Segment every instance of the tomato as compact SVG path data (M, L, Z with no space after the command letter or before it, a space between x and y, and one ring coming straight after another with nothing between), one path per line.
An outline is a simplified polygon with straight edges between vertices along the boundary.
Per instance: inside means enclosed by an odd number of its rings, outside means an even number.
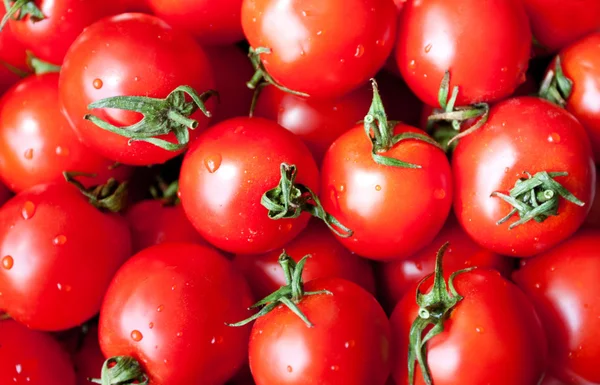
M406 259L377 265L375 269L382 303L391 311L394 307L410 289L423 278L434 271L436 251L446 242L450 243L445 260L445 268L450 271L454 271L475 266L491 268L496 270L508 277L513 267L511 260L484 249L472 240L461 228L454 216L450 216L442 229L431 243Z
M54 339L49 335L32 330L12 320L0 321L0 383L6 384L55 385L76 385L75 376L68 355Z
M0 61L6 63L23 71L28 71L26 49L16 37L9 25L6 25L0 34ZM4 17L6 13L5 7L0 4L0 18Z
M113 167L114 163L93 152L78 140L69 123L62 114L58 102L58 73L49 73L43 75L27 77L0 98L0 176L13 191L20 191L35 185L57 181L64 181L62 171L75 171L96 174L95 178L86 178L86 185L98 185L112 176L122 180L131 175L131 168L122 166Z
M20 80L20 77L0 62L0 95L2 94Z
M600 384L600 374L597 367L600 357L600 346L594 342L600 335L600 232L596 230L581 231L554 248L524 263L521 269L514 273L513 279L522 288L532 301L544 323L550 346L550 360L549 371L555 377L569 384Z
M596 176L591 149L585 131L572 115L547 101L530 97L509 99L492 107L486 124L477 131L459 141L453 155L453 168L456 196L454 203L454 211L465 230L476 242L488 249L504 255L528 257L546 250L569 237L584 221L594 197ZM521 214L515 213L505 222L496 224L511 212L513 206L496 194L496 191L507 195L521 178L528 179L526 172L534 176L528 183L538 183L544 172L567 172L568 176L555 176L543 185L524 188L516 197L522 204L530 191L537 194L538 205L547 200L546 206L551 205L544 213L536 216L536 220L518 221L519 217L525 218L533 207L533 202L527 202L528 211ZM556 183L562 185L571 194L572 203L563 197ZM550 197L540 200L539 194L546 194L551 190Z
M446 71L450 71L450 88L460 86L456 106L500 100L512 94L519 84L524 81L530 54L531 34L527 17L523 6L519 1L495 0L486 1L474 0L464 0L459 3L442 0L426 1L407 1L400 15L398 37L395 50L397 63L405 81L423 102L434 107L439 107L438 93L442 79ZM493 40L493 50L489 45Z
M533 35L539 44L549 52L555 52L565 47L590 33L600 30L600 3L595 0L578 0L566 2L559 0L522 0L530 20Z
M310 217L306 212L296 218L270 219L266 208L261 205L261 198L265 192L277 187L282 175L281 168L282 163L297 166L296 182L309 188L317 195L319 190L318 169L309 151L300 139L274 122L261 118L233 118L210 128L201 135L186 154L182 166L180 180L180 198L186 214L191 222L204 239L218 248L234 253L245 254L257 254L280 248L301 232L306 226Z
M167 0L146 0L153 13L173 26L184 29L195 36L202 44L213 45L222 45L234 43L244 39L241 23L241 12L242 0L224 0L220 1L202 0L181 0L174 2Z
M318 278L329 277L339 277L356 283L371 293L375 293L375 284L372 268L368 262L345 249L322 223L313 219L309 225L301 234L284 246L285 251L296 261L307 255L312 256L303 271L303 281L310 281ZM277 249L261 255L236 255L233 262L245 276L257 298L263 298L285 284L285 279L283 272L278 263L278 257L281 253L281 249Z
M198 107L192 102L183 102L183 91L176 91L168 101L160 102L156 99L145 99L140 103L135 99L135 110L151 109L140 132L128 126L138 123L141 118L140 113L116 108L95 108L88 110L88 104L118 96L133 96L153 98L165 98L179 86L189 86L198 93L202 93L214 87L210 64L202 48L193 41L192 37L173 29L156 17L142 14L123 14L97 22L85 30L72 45L61 70L59 89L61 103L67 116L83 142L105 157L125 164L144 165L164 162L182 152L186 143L193 140L208 123L200 109L190 114ZM112 127L113 132L108 131L87 120L99 119ZM189 131L189 137L179 141L172 131L187 135L188 125L196 129ZM162 140L162 148L145 140ZM177 142L173 152L164 148ZM134 135L133 143L125 135ZM152 63L145 66L139 63ZM112 101L123 107L118 101Z
M92 325L85 334L77 351L73 357L73 361L76 373L77 385L89 385L88 377L97 379L101 377L101 369L105 359L99 346L98 335L98 329L96 325Z
M244 0L242 8L242 24L246 37L253 48L268 48L272 52L261 54L261 60L267 72L281 85L295 91L304 93L320 99L337 98L367 82L384 64L394 45L396 26L396 10L393 0L374 0L366 2L362 0L306 0L302 1L272 0Z
M105 3L94 1L70 0L36 0L29 2L34 4L44 17L40 20L36 19L29 14L21 20L10 19L8 23L16 38L37 57L45 61L55 64L61 64L68 49L82 31L91 24L107 16L119 14L126 10L125 1L118 0ZM11 5L16 2L10 1Z
M61 183L39 185L23 191L6 203L0 210L0 256L1 260L0 277L0 307L7 311L14 319L34 329L45 330L64 330L83 323L98 312L104 294L113 275L124 261L130 256L131 248L130 234L125 220L116 214L102 212L89 203L87 198L74 186Z
M240 369L245 362L249 328L230 328L224 324L247 316L252 300L249 287L242 276L227 259L212 249L205 246L181 243L171 243L150 247L131 258L117 273L107 292L101 311L99 329L100 345L105 356L131 356L140 362L153 385L177 384L182 383L215 385L224 383Z

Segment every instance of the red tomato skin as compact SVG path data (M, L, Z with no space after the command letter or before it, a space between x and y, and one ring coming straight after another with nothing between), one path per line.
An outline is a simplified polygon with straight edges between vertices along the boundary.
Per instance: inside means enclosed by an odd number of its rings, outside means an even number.
M67 50L85 28L91 24L105 17L122 13L127 9L124 1L99 2L92 0L38 0L34 3L41 11L45 17L42 21L32 22L28 16L20 21L10 19L9 24L16 38L39 59L59 65L63 62Z
M505 279L496 271L480 268L457 275L454 284L458 293L464 297L456 306L444 324L444 331L431 339L427 344L428 348L427 359L432 375L433 383L437 385L479 385L483 384L496 385L529 385L539 383L546 369L547 359L547 344L542 326L533 306L519 288ZM396 307L390 319L392 334L395 360L393 364L393 376L398 385L408 385L407 358L410 328L418 313L414 292L406 294ZM418 365L415 371L415 385L423 385L424 381ZM428 292L431 287L432 279L428 279L427 284L423 285L421 292Z
M438 107L438 91L445 72L450 70L450 91L455 86L460 86L456 106L499 100L511 95L518 86L524 81L530 55L531 37L528 20L522 4L516 0L467 0L461 1L460 6L455 3L442 0L425 1L406 1L400 16L395 53L400 71L404 79L416 95L426 104ZM490 51L490 41L494 41L494 49ZM486 32L478 33L471 33L475 30Z
M257 254L279 249L306 228L310 215L304 212L298 218L273 220L268 217L268 210L260 204L263 193L278 186L281 177L280 163L297 165L296 183L306 185L317 195L319 190L318 169L309 151L300 139L274 122L261 118L240 118L228 120L210 128L201 135L185 156L181 171L179 193L184 210L190 221L203 238L216 247L232 253L247 254Z
M26 64L26 55L25 48L15 37L9 25L6 25L0 34L0 96L21 78L6 66L7 64L20 70L25 71L29 71ZM0 5L0 19L6 14L5 7Z
M460 226L452 214L442 229L431 243L406 259L377 265L375 270L382 304L391 312L405 294L427 275L434 272L435 266L435 259L437 252L446 242L451 243L444 257L444 268L449 271L456 271L474 266L494 269L502 273L504 277L509 277L513 269L513 260L501 256L483 248L471 239Z
M522 0L529 17L533 35L537 40L549 53L557 51L593 32L600 30L600 3L594 0L577 0L566 2L559 0Z
M253 302L249 287L242 276L227 259L211 248L195 244L171 243L151 247L135 255L120 269L107 291L100 316L99 335L101 348L106 357L122 355L132 356L140 362L153 385L167 385L181 383L223 384L241 368L247 358L246 349L250 327L231 328L225 322L236 322L249 316L248 308Z
M133 252L136 253L151 246L168 242L182 242L202 244L206 243L188 220L180 204L174 206L165 204L159 200L144 200L133 205L126 213L126 218L129 224L132 236Z
M59 76L56 72L47 74L30 76L22 80L0 99L0 176L12 190L18 192L36 185L53 182L64 182L63 171L77 171L97 175L91 178L83 178L87 186L103 184L110 176L122 181L130 176L132 169L126 166L112 167L114 162L100 156L79 141L66 118L62 115L58 102L58 84Z
M242 8L242 25L247 39L252 47L269 47L273 52L260 56L266 69L275 80L287 88L304 93L319 99L337 98L367 82L385 63L392 50L394 43L397 19L395 6L392 0L375 0L366 2L362 0L307 0L301 1L267 0L244 0Z
M334 295L319 295L304 297L297 306L315 326L309 329L304 322L287 308L280 306L256 321L252 329L249 348L250 366L256 385L280 384L285 385L301 385L331 384L360 385L365 384L384 385L390 372L390 333L389 322L383 310L374 298L366 291L354 283L338 278L322 278L306 283L305 291L329 290Z
M422 141L408 140L401 142L382 155L421 165L422 169L411 169L379 165L372 159L370 139L365 135L363 126L359 124L341 136L329 149L323 162L321 183L322 189L321 201L325 209L342 223L354 231L353 237L337 239L346 247L361 256L382 261L398 260L406 258L431 242L442 227L448 215L452 200L452 178L449 163L443 151ZM395 135L405 132L425 133L415 128L399 123L394 130Z
M594 198L596 177L592 151L584 129L571 114L546 101L531 97L521 97L504 101L491 108L487 123L473 134L461 139L453 154L453 167L455 192L454 211L466 232L479 244L502 255L528 257L546 250L572 235L584 221ZM499 198L489 196L494 191L508 192L526 170L532 174L543 171L569 171L568 177L560 177L556 180L587 205L580 207L561 198L558 210L559 214L539 223L532 221L509 230L508 226L517 219L512 219L501 225L496 225L497 221L509 213L513 207Z
M101 371L105 358L100 348L98 338L98 329L96 325L93 325L87 332L83 338L81 346L72 358L76 374L77 385L89 385L88 377L97 379L101 378Z
M75 385L75 375L68 354L61 348L60 344L49 335L28 329L27 327L12 320L5 320L0 322L0 383L5 384L28 385Z
M375 283L372 267L369 262L352 253L342 246L324 224L317 220L311 220L307 228L295 238L283 247L287 254L297 262L306 255L312 256L307 262L303 271L303 281L307 282L318 278L335 277L346 279L359 285L371 293L375 294ZM240 271L244 274L250 285L256 298L264 298L286 284L283 272L278 262L278 258L283 250L277 249L261 255L236 255L232 261Z
M61 183L35 186L18 194L4 205L0 211L0 255L3 261L0 270L0 307L8 312L12 318L34 329L49 331L65 330L79 325L92 317L99 311L103 296L113 275L131 254L131 239L125 220L118 215L104 213L93 207L75 187ZM89 230L93 223L94 232Z
M165 0L147 0L148 5L154 14L173 26L179 28L184 29L195 36L203 45L223 45L236 43L244 38L241 23L241 12L242 0L224 0L220 1L206 0L180 0L176 2Z
M187 85L195 89L199 94L214 88L210 64L202 48L188 35L175 30L154 16L130 13L103 19L86 29L73 44L68 53L61 71L59 87L60 101L65 113L81 140L106 158L125 164L146 165L165 162L183 151L166 151L150 143L137 141L130 144L128 138L108 132L83 118L86 114L91 113L115 126L122 127L137 123L142 118L140 113L114 109L95 109L90 111L87 107L91 102L114 96L145 96L163 99L178 86ZM208 120L199 110L189 117L198 120L199 126L194 130L190 130L190 143L207 126ZM174 133L159 137L176 143ZM140 65L140 63L152 63L152 65ZM214 103L208 103L210 111Z
M568 384L585 385L600 383L600 374L597 369L597 364L600 358L600 346L594 342L600 335L600 253L600 230L584 230L552 249L532 259L524 261L522 268L513 274L513 279L532 301L544 323L550 346L550 361L549 370L552 375Z

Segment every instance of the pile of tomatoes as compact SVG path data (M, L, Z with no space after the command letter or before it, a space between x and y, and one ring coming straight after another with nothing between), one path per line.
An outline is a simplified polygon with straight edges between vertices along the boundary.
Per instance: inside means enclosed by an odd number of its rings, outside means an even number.
M81 385L93 382L104 385L148 384L259 385L592 385L600 382L600 199L596 199L596 159L600 159L600 1L591 0L3 0L0 13L0 384Z

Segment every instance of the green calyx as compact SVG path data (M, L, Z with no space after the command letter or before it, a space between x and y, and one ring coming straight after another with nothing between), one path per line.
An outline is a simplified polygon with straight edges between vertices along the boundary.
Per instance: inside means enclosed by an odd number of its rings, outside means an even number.
M269 218L274 220L298 218L303 212L307 212L313 216L320 219L337 235L343 238L351 237L353 232L324 210L317 195L309 188L301 184L296 184L295 180L297 172L296 166L283 163L280 166L280 171L281 177L278 186L265 192L261 198L261 203L268 211Z
M103 385L131 385L129 384L145 385L149 385L149 380L138 361L132 357L122 356L117 356L108 359L104 362L101 373L101 379L87 378L90 382Z
M162 202L166 206L174 206L180 203L179 198L177 194L179 189L179 181L177 180L169 184L164 181L161 177L157 177L156 185L150 185L150 193L153 198Z
M238 327L243 326L265 315L280 305L286 306L295 314L310 328L314 326L297 306L304 297L315 295L334 295L326 290L311 292L305 292L303 287L302 276L303 269L306 262L310 255L305 255L297 264L284 250L279 257L279 263L283 270L285 276L286 284L273 293L251 306L250 309L254 309L262 307L259 312L241 322L225 325L233 327Z
M40 75L48 73L56 73L60 72L61 67L48 62L46 62L34 56L32 52L27 51L27 62L29 66L33 70L36 75Z
M405 132L394 136L394 128L398 122L388 121L386 113L378 90L378 86L375 79L371 79L373 91L373 99L369 110L363 121L365 133L371 141L372 145L372 157L375 162L381 165L404 168L410 168L417 169L422 167L416 164L405 162L401 160L382 155L389 150L402 141L407 140L419 140L433 145L439 148L439 144L427 135L413 132Z
M24 19L27 15L29 18L33 23L43 20L45 17L41 11L37 6L33 0L19 0L15 1L11 6L11 0L4 0L4 5L6 9L6 13L0 22L0 31L4 28L8 21L12 18L19 21Z
M93 206L101 210L113 212L121 212L126 206L128 193L127 182L120 183L111 177L106 184L87 188L79 181L75 178L79 176L93 177L96 175L87 173L75 172L63 172L63 175L66 181L77 187L82 194L86 197Z
M91 114L85 115L84 119L88 120L104 130L129 138L129 142L140 141L147 142L169 151L179 151L188 145L190 138L188 129L195 129L199 125L196 120L189 118L193 113L200 109L206 117L211 117L211 113L206 108L205 103L212 96L218 95L216 91L209 90L200 95L192 88L186 85L175 88L165 99L135 96L119 96L102 99L89 104L88 109L110 108L137 112L143 114L143 119L132 125L124 127L117 127ZM175 134L178 143L172 143L156 137L171 133ZM191 102L186 101L186 94L191 98Z
M419 306L419 311L417 316L410 329L408 353L408 375L410 385L414 385L415 368L418 362L425 383L429 385L433 384L429 367L427 361L427 342L444 330L444 323L450 315L452 310L463 298L456 290L453 283L456 276L474 269L472 268L462 270L452 273L447 284L444 278L442 264L443 256L450 243L446 243L437 252L433 286L430 292L426 294L421 293L420 287L431 275L429 275L422 280L417 288L416 297L416 301ZM426 329L431 326L430 330L424 335Z
M559 177L568 176L568 172L551 172L541 171L532 176L529 172L524 172L527 178L520 178L507 195L497 191L493 192L490 196L500 198L511 205L513 208L508 215L498 221L497 225L503 224L515 215L518 215L519 219L510 225L509 230L533 220L540 223L549 217L558 215L558 208L561 197L572 203L581 207L586 205L553 178Z
M262 54L271 54L271 48L261 47L256 48L250 47L248 55L255 72L251 80L247 82L247 87L253 90L256 90L254 99L256 99L261 88L267 85L272 85L284 92L303 97L309 97L308 94L290 89L285 87L276 81L266 70L260 56Z
M557 55L554 64L554 68L549 70L544 80L543 81L539 91L539 97L547 100L563 108L566 106L568 98L570 97L573 87L573 81L566 77L562 69L560 55Z

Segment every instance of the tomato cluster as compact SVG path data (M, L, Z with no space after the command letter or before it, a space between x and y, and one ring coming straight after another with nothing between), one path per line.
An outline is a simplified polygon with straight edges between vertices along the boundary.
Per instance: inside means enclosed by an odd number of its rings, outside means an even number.
M600 385L600 197L596 175L600 154L600 1L539 0L114 0L3 0L0 11L0 384L63 385L195 384L214 385Z

